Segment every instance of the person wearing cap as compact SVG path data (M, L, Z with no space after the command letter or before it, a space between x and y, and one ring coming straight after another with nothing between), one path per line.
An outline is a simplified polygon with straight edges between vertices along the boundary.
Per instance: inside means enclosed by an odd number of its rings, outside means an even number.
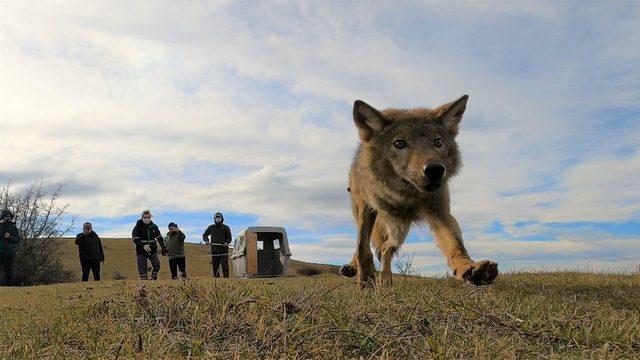
M157 253L158 248L157 243L159 243L162 249L162 255L166 255L167 251L163 237L157 225L151 221L152 215L150 210L144 210L141 215L141 219L138 220L132 232L132 239L135 244L138 270L141 280L148 280L148 272L147 265L150 261L152 266L151 280L157 280L160 264Z
M178 268L180 271L182 279L187 279L186 270L186 260L184 248L184 242L186 238L185 234L179 229L177 224L173 222L168 224L168 232L166 235L165 240L169 261L169 265L172 279L176 279Z
M219 277L219 268L222 267L222 273L225 278L229 277L228 247L232 240L230 226L225 225L222 213L217 212L214 217L214 223L207 228L203 235L203 241L211 247L213 276L215 277Z
M91 271L93 274L94 281L100 281L100 263L104 262L105 258L101 241L98 235L93 231L91 223L85 222L83 225L83 231L76 236L75 243L78 246L80 262L82 270L82 281L87 282Z
M9 210L4 209L0 213L0 271L4 271L4 280L3 285L9 286L13 285L14 280L13 275L13 271L15 255L20 238L19 232L14 221L14 214Z

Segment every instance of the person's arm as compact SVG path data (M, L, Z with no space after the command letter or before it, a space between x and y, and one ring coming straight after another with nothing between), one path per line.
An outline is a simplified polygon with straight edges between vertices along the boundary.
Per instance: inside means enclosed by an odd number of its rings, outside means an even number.
M78 233L75 240L75 244L78 246L80 246L82 241L82 237L83 235L81 232L79 235Z
M212 226L209 226L205 231L202 237L204 242L207 243L209 243L209 236L211 235L212 229L211 231Z
M19 231L18 231L17 227L13 226L11 233L12 231L12 233L9 240L10 242L15 244L19 243L20 239Z
M225 235L226 239L225 242L227 245L231 244L232 240L232 236L231 234L230 227L228 226L226 226L225 231Z
M103 246L102 246L100 237L96 234L97 242L98 240L99 249L100 255L99 253L100 262L104 262L105 260L104 252L103 250Z
M186 235L180 230L179 229L178 241L180 242L184 242L186 238Z
M19 232L17 228L15 226L14 229L14 233L15 231L14 238L14 243L19 243L21 239L20 233Z
M0 242L4 243L5 242L10 241L11 236L12 238L12 233L11 228L6 228L6 226L4 230L1 234L0 232ZM0 220L0 224L6 223L5 222L4 220Z
M135 244L139 246L141 245L140 238L138 233L138 229L137 224L132 231L132 240L134 243Z
M158 241L158 242L163 250L164 252L166 249L164 239L158 227L156 226L155 225L154 232L155 240Z

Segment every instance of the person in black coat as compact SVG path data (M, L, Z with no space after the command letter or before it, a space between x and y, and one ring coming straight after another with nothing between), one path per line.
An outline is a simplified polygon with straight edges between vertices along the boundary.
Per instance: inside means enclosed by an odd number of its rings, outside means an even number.
M76 236L75 243L78 246L80 262L82 270L82 282L88 281L90 270L93 274L94 281L100 281L100 263L104 262L105 258L101 241L98 235L93 231L91 223L87 222L83 224L83 232Z
M144 210L141 217L137 222L132 232L132 240L136 246L137 266L141 280L148 280L147 262L151 262L152 267L151 280L156 280L160 269L160 262L157 254L158 248L157 243L159 243L162 249L162 255L167 255L167 249L163 237L157 225L151 221L152 215L150 210Z
M16 251L20 238L19 232L16 226L13 213L10 210L7 209L0 211L0 278L4 275L3 285L9 286L14 285L13 271Z
M229 245L232 241L232 237L230 227L224 224L224 218L221 212L217 212L214 217L214 223L207 228L203 235L203 241L211 246L213 277L219 277L219 268L222 267L222 273L225 278L229 278L229 264L228 259Z

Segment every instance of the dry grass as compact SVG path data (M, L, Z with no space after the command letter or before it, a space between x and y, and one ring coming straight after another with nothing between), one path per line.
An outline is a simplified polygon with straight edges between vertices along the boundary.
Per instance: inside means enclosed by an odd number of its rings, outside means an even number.
M465 359L578 358L638 358L640 354L640 275L601 275L580 273L506 274L490 287L476 288L451 279L397 278L393 289L359 291L350 280L328 275L311 278L288 278L251 281L199 279L185 282L179 281L142 282L134 281L109 281L85 284L63 284L30 288L4 288L0 290L0 328L0 358L182 358L195 357L244 359L249 358L394 358L401 359L460 358Z

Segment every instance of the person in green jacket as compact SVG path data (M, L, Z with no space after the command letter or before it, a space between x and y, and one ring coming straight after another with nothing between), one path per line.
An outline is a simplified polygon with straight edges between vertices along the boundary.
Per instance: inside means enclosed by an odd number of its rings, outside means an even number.
M19 232L13 219L15 215L10 211L5 209L0 212L0 270L4 272L4 281L3 285L8 286L14 285L13 269L14 265L15 255L20 238Z
M169 231L166 235L165 242L168 254L170 271L172 279L176 279L178 269L179 267L182 279L187 279L186 268L186 260L184 248L184 242L186 238L185 234L179 229L176 223L171 222L168 226Z

